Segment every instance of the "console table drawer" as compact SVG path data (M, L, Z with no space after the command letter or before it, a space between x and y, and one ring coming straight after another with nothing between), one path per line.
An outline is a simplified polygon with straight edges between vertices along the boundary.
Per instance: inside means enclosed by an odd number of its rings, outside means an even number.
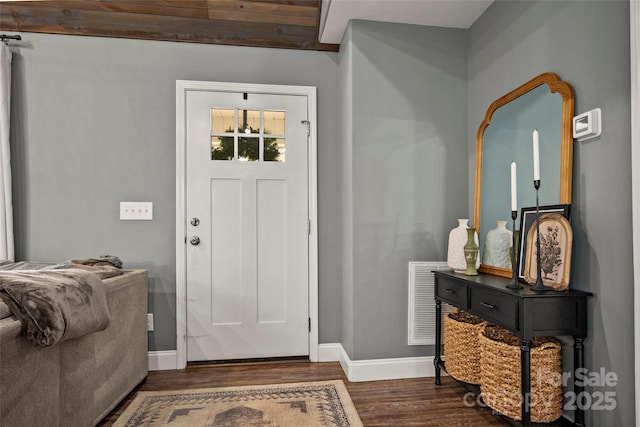
M518 330L518 300L510 298L470 287L470 309L488 321L496 323L502 326Z
M463 309L467 309L467 288L466 284L454 281L439 280L436 289L436 296L445 301L453 305Z

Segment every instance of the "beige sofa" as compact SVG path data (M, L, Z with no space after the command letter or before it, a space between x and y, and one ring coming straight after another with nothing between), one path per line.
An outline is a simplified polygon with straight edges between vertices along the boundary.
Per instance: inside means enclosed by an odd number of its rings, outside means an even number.
M146 270L133 270L119 276L104 280L111 318L111 322L107 329L78 338L65 341L50 347L38 347L30 343L21 334L21 324L12 314L7 315L8 308L0 301L0 427L40 426L85 427L95 425L103 418L132 390L147 377L148 369L146 316L147 310L148 279Z

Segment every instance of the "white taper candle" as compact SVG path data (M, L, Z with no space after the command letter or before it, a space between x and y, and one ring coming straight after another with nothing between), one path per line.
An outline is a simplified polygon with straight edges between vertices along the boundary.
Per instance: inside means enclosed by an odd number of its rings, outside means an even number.
M512 161L511 166L511 210L513 211L517 211L517 170L516 163Z
M534 181L540 180L540 172L539 149L539 134L537 129L533 131L533 157L534 177Z

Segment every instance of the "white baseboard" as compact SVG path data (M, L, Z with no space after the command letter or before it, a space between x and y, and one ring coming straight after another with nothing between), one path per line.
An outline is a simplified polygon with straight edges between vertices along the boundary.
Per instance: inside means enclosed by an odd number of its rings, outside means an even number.
M429 377L435 376L435 369L433 363L434 356L360 360L352 361L340 343L332 343L328 344L320 344L318 350L318 362L332 362L339 361L349 381L355 382L410 378ZM177 351L172 349L167 351L152 351L148 352L149 371L170 370L177 370Z
M177 350L170 350L166 351L148 351L148 361L149 371L169 370L173 370L177 369Z
M344 351L342 345L339 343L330 343L328 344L319 344L318 351L318 362L332 362L339 361L340 357L341 351Z
M333 344L320 344L319 348L320 362L339 361L349 381L355 382L426 377L435 377L435 368L433 364L434 356L360 360L352 361L340 343Z

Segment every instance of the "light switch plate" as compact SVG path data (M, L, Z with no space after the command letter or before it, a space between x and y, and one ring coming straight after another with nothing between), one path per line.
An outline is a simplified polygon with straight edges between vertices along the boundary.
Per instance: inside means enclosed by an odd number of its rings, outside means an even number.
M583 141L595 138L601 135L601 108L596 108L585 113L578 115L573 118L573 137L579 141Z
M153 202L120 202L120 220L153 220Z

